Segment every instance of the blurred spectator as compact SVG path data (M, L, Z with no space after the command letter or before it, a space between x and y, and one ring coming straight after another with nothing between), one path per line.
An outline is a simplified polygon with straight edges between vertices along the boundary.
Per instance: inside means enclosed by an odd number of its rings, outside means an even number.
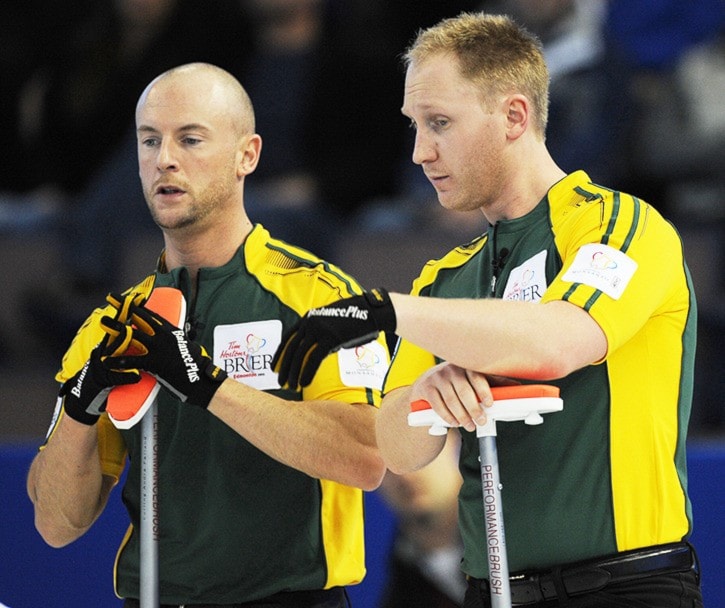
M25 308L30 328L51 346L62 348L85 315L83 310L115 286L130 246L151 225L138 181L133 108L141 90L153 77L167 69L190 61L209 61L243 79L243 71L252 51L249 22L238 3L215 0L199 3L192 0L117 0L99 3L85 0L83 12L73 11L66 15L65 27L56 26L58 40L46 63L37 70L39 104L35 123L33 155L37 184L52 185L65 196L54 227L60 247L61 274L44 278L44 286L25 295Z
M553 158L564 171L570 172L585 166L594 182L620 184L627 170L626 157L622 153L622 147L628 140L632 116L627 92L627 80L605 38L606 0L496 0L490 4L488 11L508 14L538 36L542 42L551 80L547 143Z
M335 238L339 227L319 205L317 182L312 172L309 155L305 153L304 127L312 93L312 71L317 59L323 15L324 0L245 0L241 3L254 22L253 34L255 49L243 81L255 107L257 130L262 136L264 161L250 177L245 204L252 215L279 237L314 251L327 260L333 257ZM325 128L323 122L317 128Z
M233 14L222 0L210 0L200 4L191 0L114 0L107 2L81 1L72 4L82 6L57 25L53 50L42 70L42 103L37 117L35 159L44 170L37 175L42 182L57 184L68 196L81 193L97 170L126 133L133 120L135 101L144 85L161 70L195 59L219 62L238 73L240 58L247 55L242 19L238 11Z
M0 39L4 42L0 46L0 78L2 82L0 89L0 124L5 137L5 149L3 170L0 174L0 191L10 194L24 193L38 184L44 173L42 167L32 163L29 149L34 133L36 118L34 112L39 102L39 73L54 52L58 21L66 16L70 19L79 16L77 2L62 8L57 1L28 0L27 2L1 2L0 7Z
M676 66L687 51L714 38L722 28L725 17L725 0L696 0L684 3L679 0L608 0L605 24L605 37L608 41L612 58L627 77L627 94L632 102L632 111L635 118L630 134L629 146L627 152L630 158L630 183L624 189L635 190L666 215L670 214L664 191L664 182L659 179L651 179L647 171L643 171L639 156L643 151L639 144L640 132L639 121L648 120L653 108L650 104L659 102L668 103L664 98L653 99L664 91L668 97L667 85L659 89L655 83L662 77L671 78Z
M683 50L671 68L644 69L637 72L633 84L640 111L633 139L633 178L646 185L651 195L661 202L665 212L682 234L698 299L699 321L694 401L691 425L694 434L721 433L725 428L725 406L722 399L725 383L722 373L725 363L722 344L725 339L725 201L725 106L722 102L725 91L725 26L717 37Z
M41 187L46 171L34 155L32 149L37 138L38 122L37 118L42 99L45 67L54 54L59 34L58 23L78 17L83 12L79 7L82 3L63 3L56 1L29 0L25 2L0 2L0 83L0 127L4 135L3 169L0 173L0 233L34 227L49 217L58 204L59 194L51 187Z
M319 48L312 76L313 82L306 131L306 154L317 183L320 203L327 212L341 221L349 220L377 199L395 199L406 192L412 146L409 139L409 124L400 113L404 76L400 59L402 53L419 29L431 25L443 17L457 15L460 11L476 9L480 2L471 0L457 0L443 3L435 0L423 0L413 3L378 0L327 0L325 9Z
M386 207L383 212L395 217L402 212L412 188L408 123L399 112L404 78L399 57L418 29L478 5L478 0L458 0L449 3L427 0L413 4L366 0L247 0L243 2L254 19L257 48L244 81L257 108L258 128L264 139L264 155L269 163L250 178L248 203L259 219L283 238L290 238L334 261L347 231L366 227L365 215L377 202Z
M462 546L457 523L457 499L462 480L458 468L460 438L457 432L449 433L445 447L435 460L418 471L402 475L387 473L380 490L396 517L397 529L386 582L379 608L407 608L411 606L424 606L428 608L454 608L462 605L466 584L460 565L462 557Z

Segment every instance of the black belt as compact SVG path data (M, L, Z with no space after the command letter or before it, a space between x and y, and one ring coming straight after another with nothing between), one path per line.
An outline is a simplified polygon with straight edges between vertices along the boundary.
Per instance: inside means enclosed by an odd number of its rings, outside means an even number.
M318 590L281 592L269 597L244 603L226 604L191 603L179 604L161 604L158 608L275 608L279 607L302 608L334 608L346 606L346 596L344 588L337 587L325 590ZM124 601L124 608L139 608L140 604L138 599L127 597Z
M515 573L510 576L511 599L513 604L524 605L558 598L562 595L573 596L598 591L610 584L620 583L662 574L688 571L696 568L697 558L693 548L687 543L682 542L645 548L620 553L611 557L589 560L540 571L527 573ZM488 590L488 580L469 577L469 583L475 587Z

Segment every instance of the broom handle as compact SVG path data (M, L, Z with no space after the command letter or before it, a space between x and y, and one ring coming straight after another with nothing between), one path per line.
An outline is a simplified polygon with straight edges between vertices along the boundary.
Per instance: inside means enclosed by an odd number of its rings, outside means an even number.
M507 557L501 493L502 485L500 481L496 440L496 434L482 436L478 438L479 445L483 500L487 555L488 560L490 593L492 608L510 608L512 604L510 587L508 561ZM489 424L495 425L495 420Z
M141 438L142 442L141 451L142 465L141 470L140 573L140 608L159 608L158 538L158 472L157 449L158 434L157 421L157 404L155 400L141 421Z

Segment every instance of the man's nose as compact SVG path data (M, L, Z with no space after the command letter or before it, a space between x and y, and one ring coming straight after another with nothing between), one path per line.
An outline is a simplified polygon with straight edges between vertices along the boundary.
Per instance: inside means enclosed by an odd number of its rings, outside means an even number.
M426 162L429 162L435 159L436 153L434 144L424 135L419 131L417 130L415 138L412 159L414 163L420 165Z
M177 169L177 161L175 153L175 147L172 142L166 141L162 141L159 145L157 159L157 165L160 170L165 171Z

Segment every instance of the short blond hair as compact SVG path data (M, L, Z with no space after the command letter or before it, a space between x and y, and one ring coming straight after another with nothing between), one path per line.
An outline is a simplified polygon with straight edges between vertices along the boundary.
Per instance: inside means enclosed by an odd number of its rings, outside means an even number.
M534 125L543 138L548 118L549 94L549 73L544 59L542 44L537 37L505 15L463 12L456 17L448 18L427 29L421 30L403 56L405 66L422 62L433 55L450 54L458 59L461 75L478 87L484 100L490 100L493 94L521 93L531 101L534 113Z

